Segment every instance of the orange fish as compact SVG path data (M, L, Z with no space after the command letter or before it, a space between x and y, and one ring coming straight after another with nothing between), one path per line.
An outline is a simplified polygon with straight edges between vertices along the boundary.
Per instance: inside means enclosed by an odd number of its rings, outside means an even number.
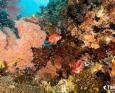
M63 37L61 35L57 34L53 34L48 37L48 42L53 44L57 44L57 42Z

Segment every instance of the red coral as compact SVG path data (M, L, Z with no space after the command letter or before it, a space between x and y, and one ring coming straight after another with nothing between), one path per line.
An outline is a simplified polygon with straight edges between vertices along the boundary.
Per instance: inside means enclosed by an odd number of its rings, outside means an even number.
M83 70L84 66L84 63L80 60L77 61L73 63L70 63L69 65L72 71L72 73L76 74Z

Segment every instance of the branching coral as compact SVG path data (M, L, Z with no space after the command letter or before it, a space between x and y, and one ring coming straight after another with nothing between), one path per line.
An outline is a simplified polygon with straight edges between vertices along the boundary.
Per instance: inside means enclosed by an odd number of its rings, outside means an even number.
M31 67L34 65L31 62L33 58L33 54L31 48L37 48L42 47L43 43L44 45L44 41L46 37L46 36L45 32L41 31L41 30L40 26L36 25L32 23L23 21L24 20L20 20L16 22L16 26L18 29L20 38L18 39L16 39L15 34L11 32L9 28L4 28L3 31L0 32L0 38L1 36L0 40L1 44L0 45L0 60L4 62L5 62L8 67L8 70L13 71L14 71L17 69L15 68L24 69L27 67Z
M99 88L100 86L95 76L94 76L90 73L87 71L85 71L75 76L75 83L76 85L75 88L78 93L82 92L80 93L98 93L99 92Z

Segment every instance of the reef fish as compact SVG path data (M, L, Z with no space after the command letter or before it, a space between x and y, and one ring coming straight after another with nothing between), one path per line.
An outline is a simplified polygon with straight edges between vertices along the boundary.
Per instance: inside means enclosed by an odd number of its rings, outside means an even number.
M48 37L48 42L53 44L57 44L57 42L63 37L61 35L57 34L53 34Z

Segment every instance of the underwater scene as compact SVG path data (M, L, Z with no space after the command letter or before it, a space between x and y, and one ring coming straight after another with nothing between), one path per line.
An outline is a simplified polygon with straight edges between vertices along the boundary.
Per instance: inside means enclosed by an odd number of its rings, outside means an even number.
M115 93L115 0L0 0L0 93Z

